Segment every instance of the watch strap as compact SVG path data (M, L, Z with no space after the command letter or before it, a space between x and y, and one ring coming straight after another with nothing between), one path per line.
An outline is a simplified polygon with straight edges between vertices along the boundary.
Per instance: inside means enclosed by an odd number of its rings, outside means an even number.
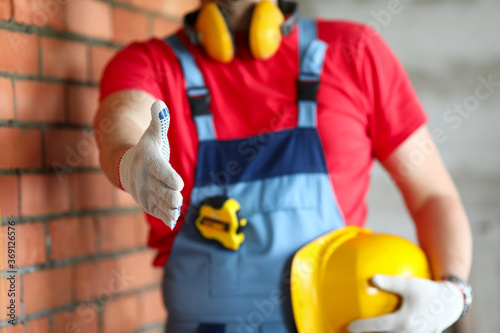
M470 284L469 284L465 281L454 275L447 275L442 277L443 282L444 281L448 281L452 283L458 287L461 291L464 297L464 307L461 316L465 316L469 310L472 302L473 296L472 288Z

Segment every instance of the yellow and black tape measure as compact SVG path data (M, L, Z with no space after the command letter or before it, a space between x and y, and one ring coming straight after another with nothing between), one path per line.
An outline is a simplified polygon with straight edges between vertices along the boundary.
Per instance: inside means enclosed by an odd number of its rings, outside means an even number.
M218 196L206 199L200 204L199 213L196 219L195 224L197 228L204 238L216 240L226 248L235 251L239 249L240 245L244 242L245 237L243 230L247 223L246 219L241 217L239 213L240 209L240 205L235 199L224 196Z

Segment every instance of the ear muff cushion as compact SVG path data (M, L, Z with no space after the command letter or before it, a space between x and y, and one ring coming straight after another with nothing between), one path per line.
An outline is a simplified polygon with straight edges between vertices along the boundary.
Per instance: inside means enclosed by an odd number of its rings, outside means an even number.
M201 44L202 44L206 52L213 58L224 63L230 62L234 56L234 46L233 37L224 16L215 2L208 2L201 9L196 22L196 29L200 35Z
M275 54L279 48L282 40L281 30L281 26L284 22L285 18L282 12L275 4L268 0L265 0L258 3L255 7L253 12L250 26L249 37L250 49L252 54L256 59L267 60Z

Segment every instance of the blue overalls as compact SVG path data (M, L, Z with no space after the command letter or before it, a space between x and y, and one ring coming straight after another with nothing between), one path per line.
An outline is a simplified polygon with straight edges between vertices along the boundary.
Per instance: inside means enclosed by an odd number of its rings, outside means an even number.
M197 332L216 333L282 333L295 332L289 293L289 271L292 258L297 250L322 234L343 226L343 219L333 192L316 126L317 110L316 96L327 45L316 38L316 23L309 19L299 19L300 74L298 80L298 123L296 128L240 139L220 141L216 139L212 115L209 110L209 93L202 74L193 57L177 35L169 37L166 41L176 54L185 76L189 101L199 140L199 147L194 189L191 194L191 204L195 205L209 197L224 195L237 200L241 206L241 215L249 220L245 230L245 240L238 251L231 251L214 242L204 239L195 227L194 218L188 213L185 222L175 240L169 260L165 267L164 286L164 300L169 313L167 333L193 333ZM241 151L252 142L258 142L261 149L251 156Z

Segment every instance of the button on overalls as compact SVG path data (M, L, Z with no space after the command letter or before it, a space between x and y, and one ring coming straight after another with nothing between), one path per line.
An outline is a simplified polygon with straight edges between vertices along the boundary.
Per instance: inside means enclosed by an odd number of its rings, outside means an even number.
M298 127L254 137L221 141L217 140L212 117L208 107L209 93L202 74L193 57L177 35L165 39L179 59L185 78L188 97L199 140L199 147L194 189L191 194L191 204L195 205L210 197L224 195L237 200L241 206L240 214L249 221L245 229L245 240L238 251L231 251L214 242L203 238L195 226L194 217L189 214L174 242L169 260L165 267L164 286L164 300L169 313L167 333L223 332L228 333L282 333L295 332L290 302L289 268L294 254L304 245L325 233L343 226L343 219L330 182L316 125L317 113L316 95L327 46L316 38L316 23L309 19L300 19L298 24L299 32L300 72L298 80ZM242 151L253 142L259 142L259 148L251 156Z

